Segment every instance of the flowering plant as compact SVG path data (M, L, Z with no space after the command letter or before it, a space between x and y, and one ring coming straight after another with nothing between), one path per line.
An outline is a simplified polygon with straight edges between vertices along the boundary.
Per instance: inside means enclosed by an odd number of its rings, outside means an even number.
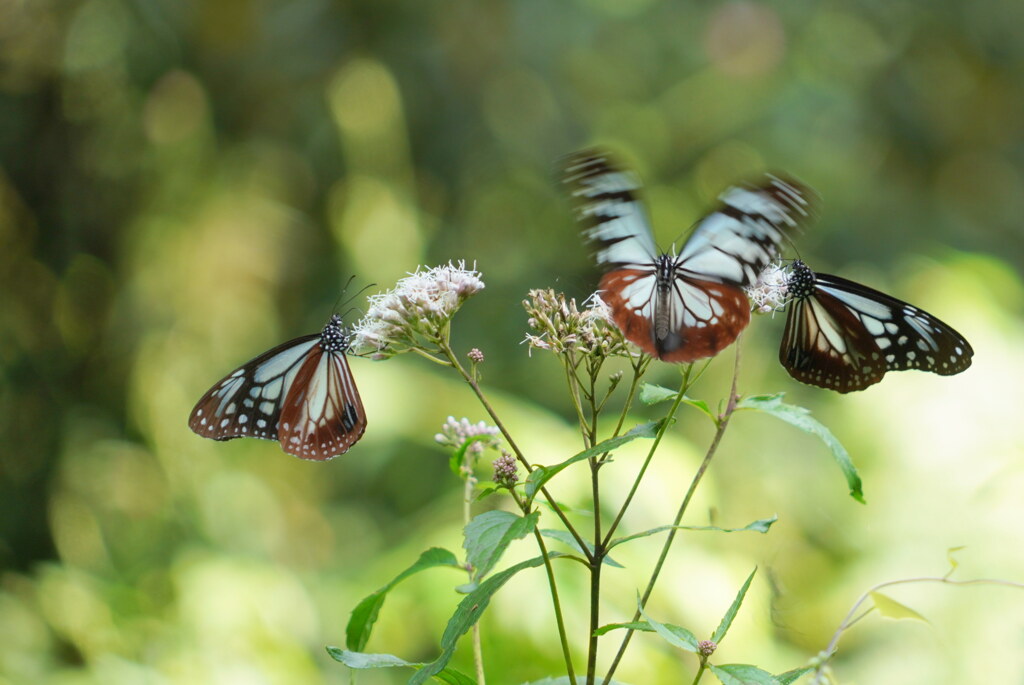
M346 632L346 649L328 647L333 658L355 669L404 666L415 670L408 683L436 681L464 685L486 683L479 621L491 598L518 572L544 567L565 675L538 683L610 683L636 632L651 632L694 656L696 669L693 684L709 672L727 685L742 683L786 684L812 673L816 683L832 682L829 665L840 635L864 614L853 617L865 595L837 631L827 649L803 665L775 675L752 665L711 663L730 627L756 574L752 571L708 639L699 639L688 628L659 621L646 610L678 533L683 530L768 533L776 518L771 516L737 528L682 525L692 500L735 414L746 410L767 413L822 440L841 469L851 496L863 502L860 477L841 443L805 409L784 402L781 394L740 397L737 390L741 354L735 345L730 384L716 412L708 402L688 395L713 360L681 365L678 388L667 388L643 382L653 360L625 339L598 293L580 305L552 289L531 290L523 303L531 331L524 338L529 350L553 354L561 366L583 447L578 453L553 463L540 463L522 450L510 429L496 412L481 385L479 368L486 358L478 348L459 356L450 344L451 320L465 300L485 288L480 273L461 262L414 272L389 291L371 297L368 313L353 331L353 346L379 360L410 351L456 371L476 396L490 423L449 416L434 440L450 451L452 472L463 481L464 559L442 548L431 548L393 581L364 599L353 611ZM411 662L389 654L364 652L382 603L396 583L414 573L438 566L463 568L469 579L455 590L465 595L441 636L441 653L429 663ZM620 528L682 406L693 408L710 421L715 431L671 521L622 536ZM608 553L637 539L664 535L660 552L635 600L618 622L603 623L602 574L614 563ZM565 572L579 572L563 563L575 560L589 578L590 598L586 633L573 645L558 587ZM602 474L614 464L617 479L625 466L612 461L615 451L636 441L649 441L643 462L632 470L627 496L614 509L602 500ZM585 464L590 468L591 496L587 526L551 492L560 473ZM746 292L756 313L773 313L787 304L788 271L772 263ZM503 553L515 542L530 536L539 555L496 572ZM475 676L456 670L450 663L460 637L472 632ZM668 407L655 420L628 427L627 420L639 405ZM504 496L510 506L473 513L483 499ZM601 637L617 637L606 665L599 666ZM871 597L883 613L899 604L874 593ZM539 527L542 516L557 521L558 529ZM488 480L477 476L489 460ZM617 368L608 374L605 367L615 359ZM551 551L551 541L569 550ZM577 661L582 646L586 661ZM497 456L485 461L488 450Z

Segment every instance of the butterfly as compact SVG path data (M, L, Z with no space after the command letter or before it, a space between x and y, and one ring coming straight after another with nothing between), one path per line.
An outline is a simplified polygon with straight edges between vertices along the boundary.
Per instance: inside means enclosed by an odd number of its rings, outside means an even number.
M334 314L320 333L299 337L276 347L248 362L215 384L196 404L189 419L189 426L198 435L217 440L252 437L279 441L285 452L304 459L323 461L344 453L361 437L366 427L366 415L345 355L351 343L351 335L343 328L340 316Z
M605 271L599 287L616 323L627 338L647 353L669 362L689 362L714 355L733 342L750 321L750 306L743 288L754 283L762 269L776 256L785 237L810 215L810 192L797 182L768 174L759 185L730 187L719 196L719 206L698 222L678 254L660 252L654 242L644 206L635 193L641 185L633 173L616 165L603 150L589 150L570 155L563 164L563 181L569 188L584 237L597 246L595 260Z
M787 282L789 309L779 355L780 361L790 375L802 382L844 393L861 390L880 381L887 371L918 369L944 375L959 374L971 365L973 351L966 339L948 325L925 311L866 286L832 275L814 272L801 261L796 260L790 268Z

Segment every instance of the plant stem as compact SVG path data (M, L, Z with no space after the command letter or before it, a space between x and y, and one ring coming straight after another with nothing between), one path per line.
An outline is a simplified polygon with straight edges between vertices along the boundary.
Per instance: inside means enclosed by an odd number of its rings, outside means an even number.
M691 685L697 685L701 679L703 674L706 669L706 661L702 661Z
M576 683L575 674L568 643L560 601L551 561L542 536L538 529L534 529L533 533L543 558L553 604L560 642L567 673L570 683ZM509 492L525 516L529 515L529 509L514 490L510 489Z
M672 422L674 416L682 402L688 385L690 368L689 365L683 375L683 379L676 397L661 425L657 434L627 496L603 539L602 546L607 548L613 535L636 493L643 477L665 433Z
M865 601L869 599L872 593L884 588L902 584L921 583L940 583L954 585L996 585L1020 589L1024 589L1024 583L1019 583L998 579L988 579L952 580L947 576L941 577L923 577L909 578L883 582L870 588L855 602L835 633L827 647L822 653L825 657L814 671L815 676L814 683L824 682L821 679L823 670L836 651L841 635L861 619L871 612L873 608L855 616L857 611Z
M518 460L526 469L528 473L534 471L534 466L528 461L487 399L476 380L464 368L458 360L454 352L445 340L436 340L440 350L448 357L452 367L456 369L468 384L489 416L494 422ZM542 487L540 491L551 506L552 511L557 515L564 526L577 543L589 562L591 555L587 547L579 533L567 518L546 488Z
M694 477L682 502L663 546L654 570L640 601L640 606L646 606L668 554L681 521L696 489L716 452L738 402L737 386L740 363L740 354L739 341L737 341L736 355L734 365L734 372L729 397L726 408L718 421L718 428L705 456ZM635 631L628 628L626 634L602 684L607 685L621 660ZM641 616L639 609L633 615L632 623L638 621ZM681 402L682 390L675 403Z
M518 459L528 471L532 471L533 467L519 448L481 390L474 376L470 375L461 364L445 338L435 341L455 369L459 372L470 387L506 440ZM543 559L548 579L559 636L568 675L571 683L575 683L575 676L568 645L567 637L556 582L549 554L539 530L534 529L534 535ZM541 492L549 501L552 509L558 516L568 531L575 539L589 562L593 558L578 533L565 516L555 501L545 489L541 487ZM508 490L525 513L526 507L520 501L514 490Z
M472 517L472 509L473 493L477 480L472 474L473 456L468 448L465 452L463 466L466 475L464 489L463 513L464 519L464 525L468 525ZM480 625L479 621L473 624L472 631L473 651L477 685L485 685L485 675L484 671ZM474 572L473 568L469 567L468 571L471 581Z

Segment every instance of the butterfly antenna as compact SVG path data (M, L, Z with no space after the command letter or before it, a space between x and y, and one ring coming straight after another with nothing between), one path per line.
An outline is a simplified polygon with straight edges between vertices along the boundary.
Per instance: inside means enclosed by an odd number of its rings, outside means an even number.
M376 286L376 283L370 283L364 286L349 297L343 300L348 289L355 277L354 275L350 276L334 304L331 311L337 312L341 306L344 306L356 299L365 291ZM354 310L358 310L358 307L351 307L346 310L346 314Z

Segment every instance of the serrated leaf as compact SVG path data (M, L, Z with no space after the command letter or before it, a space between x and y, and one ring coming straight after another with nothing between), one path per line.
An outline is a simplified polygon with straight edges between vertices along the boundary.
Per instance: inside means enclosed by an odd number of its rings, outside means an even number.
M815 670L815 667L811 666L804 666L806 667L797 668L775 676L776 680L782 685L789 685L804 675Z
M455 650L458 641L480 618L488 605L491 598L512 576L524 569L540 566L544 563L543 557L538 557L520 563L494 574L481 583L479 587L462 600L447 625L441 639L442 653L433 661L426 664L408 681L409 685L421 685L430 677L441 672L447 665ZM556 558L561 555L552 552L548 558Z
M758 569L755 567L739 591L736 597L711 638L711 640L717 644L723 640L735 617L742 603L746 593Z
M773 395L762 395L743 398L737 405L737 409L751 409L771 415L801 430L817 437L828 447L846 479L851 497L865 504L860 477L845 448L825 426L812 417L808 409L795 405L787 404L782 401L784 392Z
M490 572L510 543L527 535L536 527L540 514L536 511L525 517L518 516L507 511L496 510L483 513L473 518L465 527L463 546L466 550L468 563L473 567L473 580L478 581Z
M442 548L431 548L421 554L417 561L387 584L362 600L353 610L346 628L346 647L356 653L364 648L370 636L374 624L388 592L397 584L408 577L426 569L442 566L461 568L454 554Z
M870 594L875 607L885 617L896 619L911 619L929 623L921 614L884 594L873 591Z
M328 646L327 651L332 658L352 668L361 670L379 668L402 667L420 669L425 665L421 663L409 662L389 654L375 654L355 652ZM476 685L476 680L454 669L445 668L433 676L434 680L451 685Z
M554 529L541 529L540 533L545 537L556 540L568 546L582 555L586 556L580 547L575 537L566 531ZM605 555L603 563L616 568L625 568L609 556ZM593 554L593 545L587 541L586 542L589 554Z
M530 474L526 482L525 493L528 498L532 498L548 481L564 469L573 464L614 450L638 438L654 438L662 422L648 422L635 427L623 435L605 440L590 448L581 452L558 464L550 466L538 466Z
M709 670L725 685L780 685L779 681L771 674L755 666L743 664L729 664L720 666L709 665Z
M678 391L652 384L644 383L641 387L638 397L641 404L650 405L674 400L678 396ZM713 421L717 422L717 419L704 400L697 400L684 396L681 402L699 410L706 415Z
M661 624L647 615L639 598L638 599L638 608L641 614L653 630L661 637L674 646L687 651L697 653L699 640L687 629L669 624Z
M613 539L608 546L609 550L620 544L640 538L675 529L701 531L714 531L728 533L749 531L763 533L767 533L770 528L778 519L776 514L770 518L757 520L741 528L730 529L712 526L661 526L620 538Z

